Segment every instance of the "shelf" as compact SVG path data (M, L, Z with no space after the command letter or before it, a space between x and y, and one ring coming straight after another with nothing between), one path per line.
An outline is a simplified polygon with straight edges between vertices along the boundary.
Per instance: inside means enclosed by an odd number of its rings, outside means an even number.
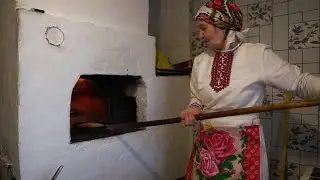
M190 68L188 69L156 69L156 76L186 76L191 74L191 70L193 69Z

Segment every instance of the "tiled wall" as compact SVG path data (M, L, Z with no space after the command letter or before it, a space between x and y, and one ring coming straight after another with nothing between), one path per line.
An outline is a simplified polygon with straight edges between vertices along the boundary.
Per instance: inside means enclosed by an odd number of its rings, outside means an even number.
M319 49L320 45L319 20L320 0L275 0L271 1L245 0L235 0L240 7L245 15L245 26L250 28L248 35L248 42L258 42L270 45L276 53L289 62L298 65L303 72L307 72L315 74L319 74ZM303 174L305 168L309 166L315 166L320 165L320 153L319 122L319 114L318 107L313 107L309 108L295 109L290 110L288 134L288 179L299 179L298 177ZM274 112L272 113L266 113L262 114L263 119L262 123L264 128L268 150L270 166L271 179L278 179L279 173L278 167L281 153L282 143L282 138L284 129L283 124L284 119L283 112ZM284 102L283 93L276 89L266 88L267 94L265 103L275 103Z

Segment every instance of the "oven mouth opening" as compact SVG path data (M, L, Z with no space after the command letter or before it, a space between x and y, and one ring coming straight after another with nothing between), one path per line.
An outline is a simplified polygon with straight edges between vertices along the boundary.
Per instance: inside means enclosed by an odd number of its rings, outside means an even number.
M142 130L145 128L131 128L115 130L116 129L108 129L107 126L111 124L139 122L144 109L141 105L141 100L146 98L145 84L140 76L118 75L81 75L74 87L71 95L70 112L70 127L71 143L79 142L109 137Z

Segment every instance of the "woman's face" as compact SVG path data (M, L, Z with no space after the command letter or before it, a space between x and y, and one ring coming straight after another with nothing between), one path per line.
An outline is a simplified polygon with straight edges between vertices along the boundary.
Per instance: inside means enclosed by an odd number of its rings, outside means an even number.
M221 50L224 48L225 44L225 30L218 28L214 26L203 21L198 21L198 25L200 29L200 33L199 36L204 39L206 44L209 49L214 50Z

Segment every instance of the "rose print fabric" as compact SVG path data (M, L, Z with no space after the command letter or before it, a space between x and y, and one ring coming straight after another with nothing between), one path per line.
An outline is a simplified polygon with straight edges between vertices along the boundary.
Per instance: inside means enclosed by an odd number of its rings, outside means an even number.
M259 131L260 127L257 125L248 126L236 128L237 127L221 127L217 128L209 127L205 127L201 125L197 133L197 137L194 143L194 147L190 159L188 166L186 178L188 180L223 180L227 179L248 180L260 180L260 138Z
M261 149L260 142L260 133L259 126L255 125L253 126L249 126L245 127L245 133L242 137L246 139L246 145L244 151L244 156L245 162L244 160L243 166L245 174L245 179L248 180L256 180L260 179L260 158L261 154L260 149Z

